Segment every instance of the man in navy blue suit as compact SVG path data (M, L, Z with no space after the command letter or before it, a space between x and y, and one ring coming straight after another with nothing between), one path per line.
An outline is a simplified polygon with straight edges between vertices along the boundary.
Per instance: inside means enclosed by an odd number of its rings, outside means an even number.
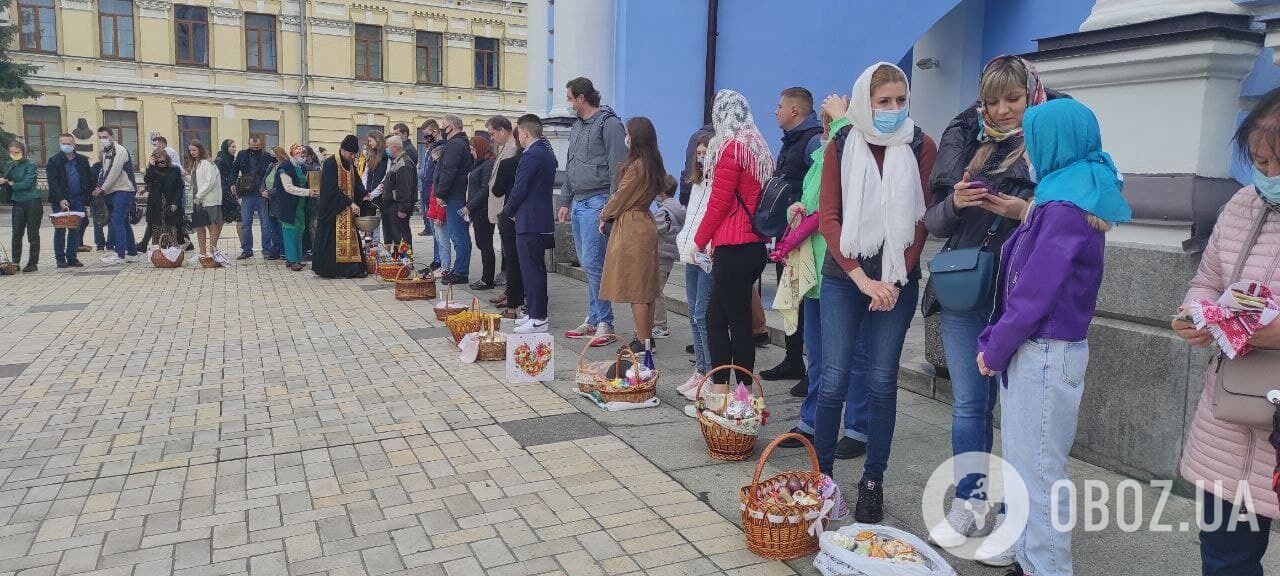
M543 126L538 116L529 113L517 121L517 139L524 151L517 168L514 183L500 217L514 219L517 236L517 249L526 295L529 316L517 320L514 332L521 334L549 332L548 311L547 274L545 252L554 246L553 189L558 162L549 143L543 136Z

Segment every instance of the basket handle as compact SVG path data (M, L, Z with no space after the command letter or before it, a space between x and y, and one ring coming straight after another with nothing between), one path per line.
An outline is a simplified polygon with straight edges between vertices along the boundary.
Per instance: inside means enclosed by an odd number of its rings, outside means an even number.
M756 389L758 398L763 398L764 394L760 378L752 371L740 366L732 364L727 364L715 368L708 372L700 382L695 394L694 402L696 406L703 398L702 391L711 381L712 375L723 370L735 370L747 373L751 378ZM722 415L728 404L727 399L720 412Z
M157 236L158 245L162 248L167 248L172 246L176 243L173 234L168 231L167 227L157 227L161 230Z
M795 438L801 441L808 454L812 470L815 474L820 473L820 469L818 460L815 449L810 441L802 435L789 432L781 435L776 438L765 447L756 465L752 480L752 485L759 484L763 468L768 458L778 445L783 441L789 438Z
M629 346L624 346L618 350L615 360L615 375L619 378L626 379L625 373L619 374L621 371L621 361L624 352L630 356L638 378L640 371L640 363L635 353L631 350Z
M584 367L584 361L586 357L587 353L594 338L584 338L586 343L582 350L579 354L579 358L577 366L578 371L581 371ZM4 244L0 241L0 245Z
M452 288L452 284L446 284L446 290L445 288L446 295L445 297L446 309L451 308L453 299L452 296L453 295Z
M473 299L471 304L470 309L477 317L480 317L480 305L477 297L473 296Z
M494 320L493 316L486 316L487 324L488 341L492 343L496 341L496 336L495 331Z

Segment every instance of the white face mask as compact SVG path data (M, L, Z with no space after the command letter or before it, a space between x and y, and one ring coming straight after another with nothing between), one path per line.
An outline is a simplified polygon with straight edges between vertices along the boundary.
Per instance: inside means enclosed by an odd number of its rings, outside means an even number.
M100 139L99 142L101 147L105 149L110 148L112 144L110 139Z

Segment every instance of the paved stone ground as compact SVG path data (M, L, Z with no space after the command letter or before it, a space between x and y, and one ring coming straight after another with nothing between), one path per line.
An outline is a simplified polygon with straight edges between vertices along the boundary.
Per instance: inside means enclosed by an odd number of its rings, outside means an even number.
M108 268L87 256L85 270L53 270L50 229L45 228L45 266L39 273L0 278L0 308L0 576L15 574L291 574L755 574L814 573L807 559L769 563L747 552L737 522L736 490L749 480L754 462L722 463L707 458L695 423L683 416L673 386L688 374L688 325L682 316L671 316L674 338L661 342L658 359L665 376L658 409L604 413L569 392L579 343L558 338L556 383L507 385L499 363L459 364L450 339L425 302L396 302L386 284L376 280L325 281L256 259L222 270L153 270L147 263ZM921 533L919 486L949 454L949 406L903 391L887 491L888 522ZM1191 574L1197 565L1194 532L1124 534L1115 530L1077 535L1078 573ZM553 324L558 331L576 324L585 305L585 288L574 279L552 276ZM774 419L766 430L770 437L788 428L800 405L783 391L789 383L766 388ZM807 457L792 449L769 460L764 473L807 467ZM1192 519L1190 502L1174 497L1163 514L1174 523ZM861 465L857 460L838 463L837 478L851 491ZM1073 460L1074 476L1118 482L1113 474ZM776 347L761 351L759 365L772 365L782 354ZM998 574L957 559L961 574ZM629 310L617 307L619 330L629 329ZM1148 512L1157 497L1147 490ZM431 243L418 238L420 255Z

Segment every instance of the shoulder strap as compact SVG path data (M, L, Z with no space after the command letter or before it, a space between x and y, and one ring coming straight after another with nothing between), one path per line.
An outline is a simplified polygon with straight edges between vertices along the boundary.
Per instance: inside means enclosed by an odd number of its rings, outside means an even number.
M1267 219L1272 209L1268 206L1264 202L1259 216L1246 242L1242 247L1235 264L1231 277L1230 284L1233 284L1239 280L1242 273L1244 264L1255 246L1258 238Z

